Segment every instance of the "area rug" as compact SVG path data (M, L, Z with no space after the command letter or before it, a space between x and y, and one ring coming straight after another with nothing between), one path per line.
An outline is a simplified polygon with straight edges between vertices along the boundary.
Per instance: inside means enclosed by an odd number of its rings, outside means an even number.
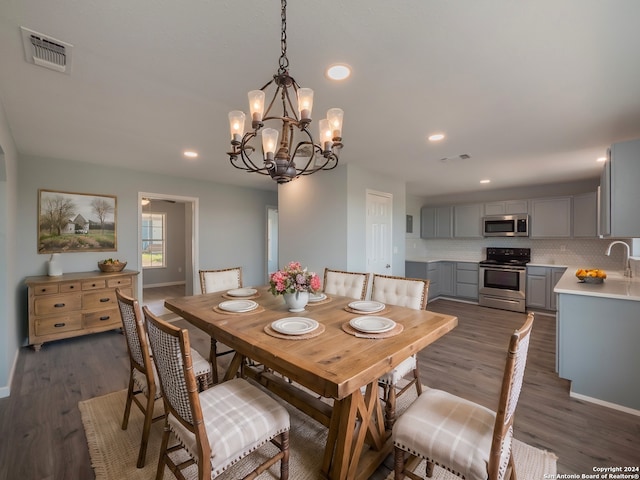
M136 406L132 406L128 429L123 432L121 424L127 392L123 390L78 403L88 443L92 465L97 480L155 480L162 429L162 421L153 424L148 447L145 467L141 469L135 468L142 431L143 415ZM327 430L319 423L295 409L285 404L290 414L292 428L290 436L290 479L295 480L318 480L322 478L320 471ZM516 441L514 445L516 468L519 478L527 480L542 479L544 474L556 474L556 459L554 455ZM267 456L273 454L275 447L269 444L232 467L218 478L224 480L242 478ZM278 479L279 469L277 465L260 475L260 479ZM455 478L442 469L436 468L434 480L451 480ZM403 410L412 399L410 393L399 397L398 411ZM175 478L167 468L164 478L170 480ZM160 400L156 405L159 413L163 407Z

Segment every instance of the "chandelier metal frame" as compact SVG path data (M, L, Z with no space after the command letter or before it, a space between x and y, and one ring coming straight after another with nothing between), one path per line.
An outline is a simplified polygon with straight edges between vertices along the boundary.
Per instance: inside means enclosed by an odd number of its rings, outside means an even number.
M315 142L309 128L312 121L309 114L303 116L300 105L295 109L292 96L300 102L299 94L301 87L289 73L289 61L287 57L286 14L287 0L281 0L281 52L278 71L260 90L266 96L267 89L274 84L276 89L263 115L252 115L251 130L241 134L244 130L244 113L237 111L229 113L231 125L231 151L227 152L231 165L238 169L270 176L279 184L286 183L300 176L309 175L322 170L332 170L339 164L339 150L343 147L342 138L342 109L329 109L329 121L320 122L322 144ZM264 134L263 126L280 122L279 144L276 151L268 152L263 145L261 162L254 162L251 156L257 149L250 143L258 138L260 133ZM272 111L276 105L281 105L281 115ZM309 89L302 89L311 92L311 102L313 98L313 92ZM296 159L303 167L296 166Z

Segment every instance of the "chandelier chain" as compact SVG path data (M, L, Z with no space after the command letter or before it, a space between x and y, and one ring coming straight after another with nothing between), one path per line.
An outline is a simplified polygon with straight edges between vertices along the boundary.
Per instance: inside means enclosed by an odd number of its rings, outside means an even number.
M279 74L285 73L288 69L289 65L289 61L287 57L287 45L286 22L286 8L287 4L286 0L282 0L281 3L281 55L279 61Z

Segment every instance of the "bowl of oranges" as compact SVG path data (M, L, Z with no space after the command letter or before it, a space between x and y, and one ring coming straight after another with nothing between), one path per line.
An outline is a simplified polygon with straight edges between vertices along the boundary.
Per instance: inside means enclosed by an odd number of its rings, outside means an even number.
M607 276L605 271L598 269L578 269L575 274L580 282L597 284L601 284Z

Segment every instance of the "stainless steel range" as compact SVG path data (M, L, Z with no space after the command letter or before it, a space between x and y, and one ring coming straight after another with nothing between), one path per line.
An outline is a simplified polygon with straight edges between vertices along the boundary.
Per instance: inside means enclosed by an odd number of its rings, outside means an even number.
M531 248L486 248L486 260L479 262L479 304L484 306L520 312L525 312L526 278L526 265L531 259Z

